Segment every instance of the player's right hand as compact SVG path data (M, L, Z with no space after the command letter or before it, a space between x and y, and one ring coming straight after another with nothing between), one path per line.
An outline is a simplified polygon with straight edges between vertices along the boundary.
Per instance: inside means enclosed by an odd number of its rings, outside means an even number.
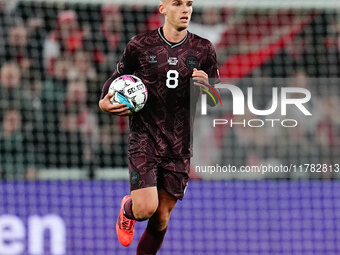
M104 98L99 101L99 105L100 109L107 112L112 113L119 116L126 116L131 115L131 110L130 112L129 107L126 107L126 104L112 104L110 101L110 100L113 96L113 94L112 93L108 93Z

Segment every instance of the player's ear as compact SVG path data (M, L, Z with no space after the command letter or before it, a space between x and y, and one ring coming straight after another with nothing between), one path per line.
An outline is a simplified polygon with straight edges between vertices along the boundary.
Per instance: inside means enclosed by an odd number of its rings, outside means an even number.
M165 8L162 2L159 6L159 12L163 15L167 14L166 13Z

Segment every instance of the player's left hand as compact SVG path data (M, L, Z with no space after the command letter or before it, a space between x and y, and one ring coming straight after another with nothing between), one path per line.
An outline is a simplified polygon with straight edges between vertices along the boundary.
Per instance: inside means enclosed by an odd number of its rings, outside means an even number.
M209 87L206 85L209 85L208 75L203 71L195 68L194 67L192 76L194 81L194 85L205 89L208 90L209 90Z

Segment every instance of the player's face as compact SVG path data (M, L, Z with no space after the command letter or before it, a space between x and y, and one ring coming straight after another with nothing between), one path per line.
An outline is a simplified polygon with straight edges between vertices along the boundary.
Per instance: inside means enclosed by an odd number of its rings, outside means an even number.
M165 0L162 4L161 13L164 14L165 18L165 22L173 27L177 30L180 31L186 29L188 26L191 18L193 1L191 0Z

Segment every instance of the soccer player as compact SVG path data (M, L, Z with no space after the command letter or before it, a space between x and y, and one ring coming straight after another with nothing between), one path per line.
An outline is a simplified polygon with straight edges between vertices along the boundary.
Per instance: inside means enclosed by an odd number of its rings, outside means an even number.
M101 109L119 116L125 116L130 115L130 128L128 148L128 163L130 179L131 196L126 196L122 199L120 212L116 225L116 231L121 245L128 246L132 242L135 222L149 219L147 227L140 239L137 249L137 255L156 254L160 248L166 232L171 212L178 200L183 198L189 177L189 162L192 152L190 126L193 120L190 110L190 92L193 86L199 96L199 87L207 88L208 78L212 78L214 84L219 79L218 74L215 50L209 41L187 31L192 12L193 0L162 0L159 6L159 12L165 16L164 26L153 31L137 35L130 40L120 61L113 75L108 79L104 85L99 105ZM124 104L111 104L110 99L113 95L108 93L109 87L113 80L124 74L133 74L141 78L148 90L148 101L141 111L131 115L128 107ZM194 81L194 86L189 82L192 77Z

